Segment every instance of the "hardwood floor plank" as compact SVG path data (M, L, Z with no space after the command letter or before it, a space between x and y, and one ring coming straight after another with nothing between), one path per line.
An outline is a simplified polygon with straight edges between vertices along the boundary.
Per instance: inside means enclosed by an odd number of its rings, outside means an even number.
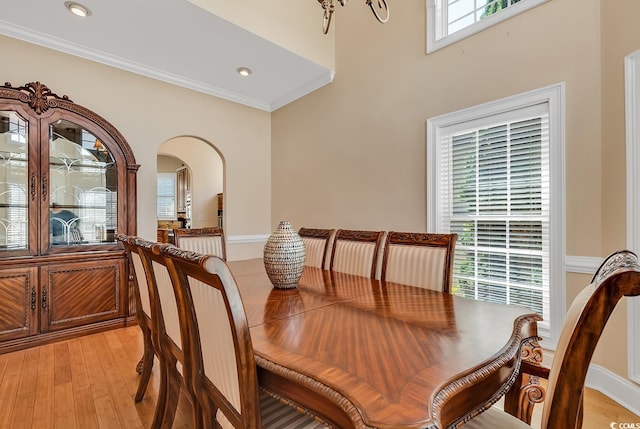
M33 411L33 428L53 428L54 390L54 346L51 344L39 347L40 351L40 357L37 372L37 379L36 402L37 406Z
M96 336L96 346L101 357L100 361L105 374L107 374L107 382L111 393L112 399L120 419L121 427L126 428L131 428L144 427L135 408L131 406L134 402L133 398L133 394L129 393L126 386L126 382L119 370L117 360L109 344L110 336L108 335L110 331L106 331L102 336Z
M80 337L81 348L87 369L87 375L91 396L93 400L99 427L104 429L117 428L121 427L117 410L113 402L106 375L102 367L98 350L95 343L96 335Z
M20 351L9 354L7 364L2 381L0 385L0 427L10 427L12 417L16 404L17 394L24 362L25 351Z
M54 385L56 386L69 383L71 382L71 369L69 359L69 346L67 341L54 344L54 360L55 364L54 375Z
M138 348L136 344L141 336L137 334L138 340L133 341L131 336L122 330L113 330L104 334L106 336L119 365L119 369L127 385L128 391L133 399L138 386L139 376L135 370L135 365L130 364L139 362L142 351L138 352ZM173 429L193 427L191 423L192 419L191 405L187 397L181 394L174 422ZM151 408L151 423L155 409L155 399Z
M38 371L31 370L39 367L40 352L39 348L26 350L23 368L17 393L16 404L12 414L11 427L15 429L28 428L32 427L33 423L33 417L36 401Z
M77 428L75 416L75 406L73 394L73 387L71 382L61 384L54 385L54 428L59 429L73 429Z
M140 377L136 371L136 366L142 355L143 349L140 332L138 326L125 329L111 331L117 336L123 347L122 354L117 357L120 364L120 370L124 373L130 376L130 383L129 388L133 397L137 389ZM136 409L141 420L149 426L152 422L155 409L157 394L159 387L157 371L152 375L147 388L147 392L141 402L135 404ZM158 364L157 358L154 363L155 368Z
M7 367L8 361L8 354L3 354L1 355L0 356L0 384L1 384Z
M69 341L69 353L74 400L76 407L76 421L79 428L88 429L99 428L97 415L93 398L85 361L82 351L82 345L80 339L74 339Z
M113 429L122 428L115 404L114 404L111 396L103 396L97 399L94 399L94 403L98 420L99 427L102 429Z

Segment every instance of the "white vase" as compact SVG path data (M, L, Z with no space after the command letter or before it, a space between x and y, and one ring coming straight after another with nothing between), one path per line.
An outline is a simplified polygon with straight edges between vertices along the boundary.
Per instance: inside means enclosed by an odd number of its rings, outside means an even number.
M264 247L264 265L268 276L274 287L281 289L288 289L296 287L303 271L306 253L304 243L296 231L292 229L290 222L286 221L281 221L276 229L269 237Z

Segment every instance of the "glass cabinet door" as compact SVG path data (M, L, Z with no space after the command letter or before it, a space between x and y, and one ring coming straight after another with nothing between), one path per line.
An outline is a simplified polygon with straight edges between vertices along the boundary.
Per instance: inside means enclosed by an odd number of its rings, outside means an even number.
M107 148L94 134L75 123L61 119L49 126L49 205L49 239L50 247L92 245L114 243L117 226L117 167L112 155Z
M28 182L29 173L28 146L28 125L26 120L14 111L0 111L0 252L23 251L29 249L28 208L29 189Z

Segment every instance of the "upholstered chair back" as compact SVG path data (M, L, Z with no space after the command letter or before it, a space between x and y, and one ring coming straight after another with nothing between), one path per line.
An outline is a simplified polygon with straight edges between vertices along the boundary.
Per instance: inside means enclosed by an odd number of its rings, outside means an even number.
M130 265L133 271L133 276L135 287L134 295L136 307L136 319L143 335L143 356L137 367L137 371L140 375L135 401L139 402L144 398L150 378L153 366L154 358L158 353L154 347L152 338L154 327L152 317L150 294L149 287L140 252L139 245L144 242L146 247L151 247L153 243L145 241L138 237L129 236L117 233L116 238L124 247L131 262ZM138 240L138 245L134 244L135 240Z
M310 417L264 393L259 393L258 386L257 369L247 319L236 282L225 262L219 257L188 252L175 247L168 247L163 249L180 308L180 320L183 331L183 347L187 364L191 367L191 387L202 410L203 427L220 427L225 429L282 428L318 429L325 426Z
M381 279L385 281L393 282L435 290L449 292L451 287L453 258L457 234L438 234L393 232L388 233L384 249Z
M153 426L160 425L170 427L173 421L181 388L185 387L186 393L192 400L192 405L194 412L194 419L198 419L200 414L189 384L184 381L190 377L189 371L190 367L184 365L182 329L178 312L179 305L163 253L164 249L168 247L175 248L175 246L165 243L155 243L150 246L144 245L140 246L140 253L149 286L151 307L155 335L153 339L159 350L161 370L160 389Z
M139 310L143 312L147 317L151 318L151 310L148 286L143 264L142 259L140 255L137 251L132 251L131 256L132 263L134 270L134 274L137 281L139 291L140 299L140 304L141 308Z
M165 251L179 300L184 304L182 321L189 335L184 344L185 354L193 368L192 386L202 404L204 413L213 413L219 425L224 428L249 427L261 427L248 425L249 421L260 421L256 366L246 317L235 281L224 261L218 257L192 254L173 248Z
M586 287L576 296L567 312L560 335L548 378L547 393L543 407L542 428L559 427L567 422L565 415L573 417L581 414L582 403L576 405L575 394L576 387L583 388L589 364L600 336L610 316L618 302L624 296L640 296L640 266L636 255L628 250L611 254L602 264L593 276L591 284Z
M376 267L378 254L384 231L367 231L345 230L338 230L334 241L330 269L333 271L373 278L376 278Z
M205 227L203 228L194 228L188 229L184 228L174 229L174 240L176 246L183 249L200 253L204 255L212 255L217 256L226 261L226 248L223 229L219 227Z
M326 269L327 254L331 240L332 240L336 230L330 229L322 229L300 228L298 233L304 243L306 253L305 266L316 267L323 269Z
M544 368L523 362L524 373L545 376L548 380L543 406L541 425L542 429L582 428L583 406L583 392L587 373L595 348L608 320L620 299L625 296L640 296L640 266L636 255L628 250L614 253L607 257L593 277L591 283L580 292L573 301L566 315L550 370L545 374ZM479 429L501 427L529 427L512 415L492 407L464 425L472 429Z

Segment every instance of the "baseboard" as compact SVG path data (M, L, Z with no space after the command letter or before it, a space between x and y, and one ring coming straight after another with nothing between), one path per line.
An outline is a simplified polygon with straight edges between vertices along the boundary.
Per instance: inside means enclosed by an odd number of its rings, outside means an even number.
M586 386L602 393L640 417L640 386L633 383L599 365L592 364L589 368L586 381Z

